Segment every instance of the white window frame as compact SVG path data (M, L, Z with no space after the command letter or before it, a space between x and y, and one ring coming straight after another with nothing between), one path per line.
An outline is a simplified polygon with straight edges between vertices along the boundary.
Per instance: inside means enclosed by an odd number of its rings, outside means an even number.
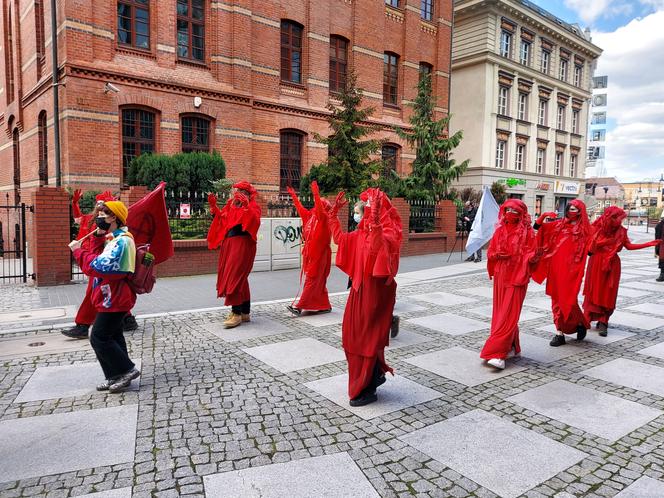
M523 171L525 164L525 156L526 156L525 152L526 146L523 144L516 144L515 165L515 171Z
M520 63L524 65L528 66L530 65L531 43L526 40L522 39L520 46Z
M548 101L544 99L540 99L539 103L538 112L538 124L542 126L547 126L548 103Z
M575 64L574 73L574 84L575 86L579 87L581 86L583 67L582 65Z
M557 117L557 129L565 131L565 113L566 115L565 108L567 106L560 105L558 106Z
M541 72L545 74L549 74L550 67L551 53L550 51L546 50L542 50L541 61L541 66L540 68Z
M509 93L510 89L508 87L500 85L498 95L498 104L497 113L501 115L508 116L509 114Z
M512 43L512 39L513 35L506 30L502 30L500 38L500 55L507 58L511 58Z
M498 169L505 169L505 162L507 147L507 142L503 140L497 140L496 151L496 160L495 167Z
M536 169L537 169L536 173L541 174L543 174L545 170L546 156L546 149L539 148L537 149L536 164Z
M568 77L568 69L569 61L566 59L561 58L560 61L560 66L559 79L566 82Z
M579 125L580 111L575 109L572 112L572 130L571 128L572 133L577 134L578 134L579 129Z
M569 169L570 173L570 177L575 178L577 173L577 167L578 155L573 153L570 157L570 167Z
M561 173L564 165L563 164L563 152L556 152L555 157L555 162L554 175L557 176L561 176Z
M528 99L529 95L527 93L519 92L518 103L518 119L524 121L528 121Z

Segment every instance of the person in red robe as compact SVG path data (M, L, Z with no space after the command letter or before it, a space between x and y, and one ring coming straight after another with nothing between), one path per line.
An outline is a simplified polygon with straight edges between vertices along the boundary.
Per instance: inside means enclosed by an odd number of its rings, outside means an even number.
M361 201L355 207L355 213L361 217L357 229L352 232L343 232L337 214L340 208L348 202L341 191L328 215L333 238L338 247L336 266L351 278L352 283L344 314L342 326L342 344L347 358L349 373L348 392L351 406L361 406L377 401L376 389L385 382L385 373L393 370L385 363L384 350L388 344L397 286L394 279L398 270L402 230L401 219L387 196L381 190L373 188L363 192L360 197Z
M546 279L546 293L551 297L553 317L557 332L549 345L556 347L565 344L565 334L577 333L577 340L584 340L589 324L578 303L578 297L584 274L588 250L592 234L592 228L589 222L585 205L582 201L574 199L567 205L564 218L555 220L556 214L552 212L541 214L536 223L538 247L542 250L543 256L532 276L535 281L541 283Z
M255 200L258 191L248 182L242 181L233 185L235 192L222 209L217 206L217 197L213 194L208 195L210 210L214 217L207 236L209 250L220 247L218 267L217 290L217 297L225 297L225 305L233 307L224 322L224 328L234 328L245 322L250 321L250 290L248 278L253 267L257 246L257 235L260 225L261 209Z
M490 334L479 356L496 369L505 369L505 359L512 354L517 357L520 353L519 332L518 324L529 281L534 267L541 255L537 250L536 238L525 203L516 199L510 199L500 206L499 220L489 246L487 255L488 259L487 269L489 277L493 279L493 309Z
M302 220L302 236L304 243L302 251L302 271L305 277L305 283L298 302L287 307L290 312L299 316L303 310L319 312L331 312L331 307L326 286L331 267L331 249L330 245L331 237L327 213L331 207L329 201L321 198L317 183L313 181L311 186L314 197L314 207L310 209L305 208L300 201L293 187L288 187L288 191Z
M615 310L621 272L621 261L618 253L624 248L628 250L635 250L660 245L658 240L640 244L633 244L628 237L627 229L622 226L622 222L627 216L624 210L616 206L609 206L604 212L593 224L594 231L589 248L590 255L585 277L583 310L588 322L597 321L597 327L600 336L607 336L609 318Z

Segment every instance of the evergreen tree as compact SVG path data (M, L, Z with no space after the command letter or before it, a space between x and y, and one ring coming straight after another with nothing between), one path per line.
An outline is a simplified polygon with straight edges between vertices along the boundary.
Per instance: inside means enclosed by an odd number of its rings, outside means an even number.
M340 105L330 102L327 107L331 112L328 121L332 133L328 138L315 133L316 141L327 145L329 153L327 161L312 167L309 173L301 179L302 194L309 195L311 182L316 180L322 193L335 193L341 190L352 196L357 194L373 183L372 176L379 171L383 163L380 159L371 159L371 155L381 151L382 141L366 138L379 130L377 126L363 124L374 112L374 107L360 108L362 101L362 90L356 87L356 75L352 72L347 75L346 83L338 95Z
M410 146L416 148L416 158L413 164L413 171L405 181L406 194L410 199L433 200L439 200L447 197L451 182L459 178L467 169L470 160L466 160L459 164L452 158L452 152L459 144L463 137L462 130L445 139L445 132L448 128L449 122L449 116L436 121L434 117L435 97L432 93L430 74L422 74L418 86L418 93L415 101L410 105L414 111L409 120L412 126L412 131L407 131L397 128L397 134L408 142Z

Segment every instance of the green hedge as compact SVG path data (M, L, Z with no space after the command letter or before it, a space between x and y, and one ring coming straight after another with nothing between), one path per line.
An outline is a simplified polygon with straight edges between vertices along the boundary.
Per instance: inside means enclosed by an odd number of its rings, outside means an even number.
M159 154L144 154L135 158L130 164L127 181L129 185L143 185L153 190L161 181L166 181L169 190L188 192L203 192L212 190L212 182L225 177L226 171L225 163L221 155L217 151L210 153L196 152L171 155Z

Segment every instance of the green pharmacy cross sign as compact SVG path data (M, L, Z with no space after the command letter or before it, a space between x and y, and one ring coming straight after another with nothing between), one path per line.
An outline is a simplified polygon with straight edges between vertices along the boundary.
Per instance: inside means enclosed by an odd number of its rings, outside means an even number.
M499 180L499 183L504 183L507 187L512 188L516 187L517 186L523 186L525 187L527 185L526 180L522 179L512 178L507 178Z

